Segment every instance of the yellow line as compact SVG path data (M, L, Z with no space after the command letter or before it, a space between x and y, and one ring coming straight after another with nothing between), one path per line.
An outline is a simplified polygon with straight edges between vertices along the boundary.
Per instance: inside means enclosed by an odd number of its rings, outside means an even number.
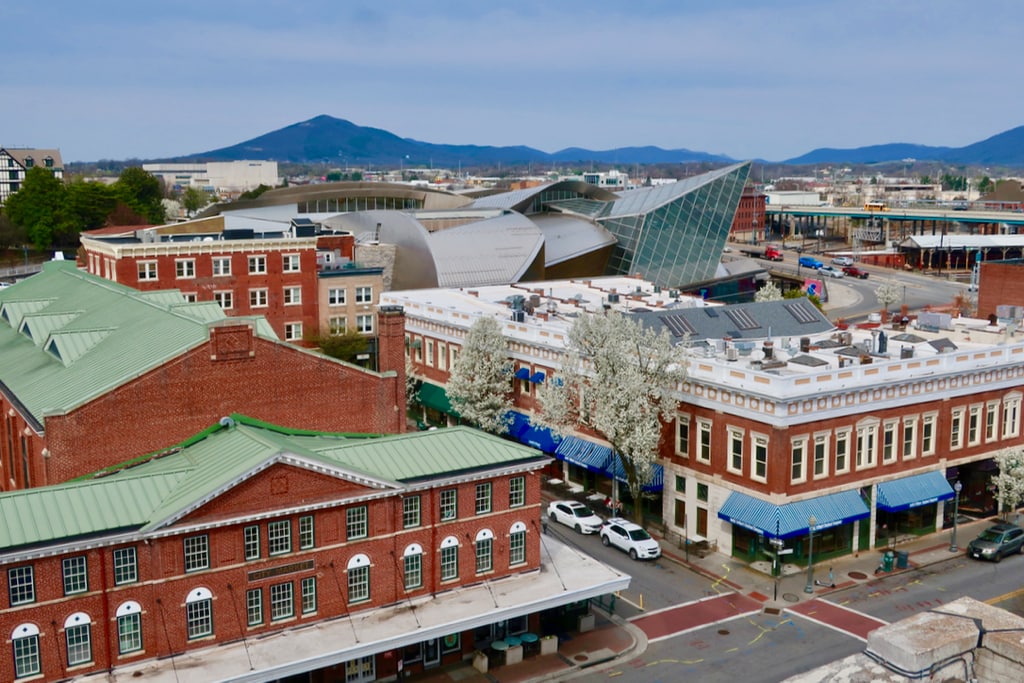
M634 607L642 612L645 611L643 607L637 604L625 597L619 594L618 599Z
M1021 595L1024 595L1024 588L1021 588L1003 595L995 597L985 601L985 603L990 604L996 604L1003 601L1012 599Z
M624 672L620 671L616 671L616 672L609 673L609 677L615 677L623 675Z

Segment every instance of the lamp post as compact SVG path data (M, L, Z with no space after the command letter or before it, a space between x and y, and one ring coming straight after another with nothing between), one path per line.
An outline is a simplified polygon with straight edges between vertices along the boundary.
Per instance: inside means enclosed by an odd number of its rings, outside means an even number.
M951 539L951 543L949 548L949 552L958 552L957 539L958 509L960 493L961 493L963 487L961 482L957 481L953 486L955 494L954 503L953 529Z
M808 519L809 527L808 559L807 582L803 592L810 594L813 593L813 538L814 528L816 524L816 519L813 515Z

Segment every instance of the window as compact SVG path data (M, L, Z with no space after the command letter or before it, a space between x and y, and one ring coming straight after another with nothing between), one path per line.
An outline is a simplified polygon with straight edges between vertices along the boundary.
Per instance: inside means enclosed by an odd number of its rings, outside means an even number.
M902 452L903 459L912 459L916 457L916 437L917 417L906 417L903 421Z
M282 256L283 262L282 270L286 273L293 272L300 272L300 258L299 254L285 254Z
M676 454L685 458L689 456L690 426L690 415L677 414L676 419Z
M283 291L284 297L284 305L298 305L302 303L301 287L294 286L292 287L285 287Z
M441 521L453 520L457 518L457 489L446 489L441 491L440 498L440 517Z
M355 603L370 600L370 577L369 572L370 568L368 556L363 555L357 555L350 560L348 568L348 583L349 603Z
M963 444L963 408L956 408L951 413L950 449L962 448Z
M372 303L373 298L372 287L368 286L358 286L355 290L355 300L357 304L367 304Z
M342 334L346 332L347 328L347 319L343 316L330 316L328 319L328 325L330 334Z
M182 296L185 301L191 303L195 303L198 301L197 294L193 292L182 292Z
M24 624L16 627L12 640L15 669L15 677L20 678L41 674L41 662L39 642L39 632L37 627L31 624Z
M707 484L701 483L697 483L697 500L707 502L709 494L709 488Z
M491 532L485 529L478 533L476 540L476 550L475 554L476 560L476 573L478 574L490 571L493 566L493 536Z
M346 536L348 541L367 537L368 533L368 511L366 506L349 507L346 511Z
M186 614L187 636L189 640L213 635L212 612L212 595L208 589L200 588L192 591L186 599Z
M230 291L216 291L214 294L214 301L219 304L222 309L229 310L233 308L233 293Z
M433 367L435 363L435 343L433 339L426 339L426 365Z
M985 424L985 442L995 441L997 437L998 426L997 428L999 402L991 402L986 405Z
M329 306L342 306L346 304L346 288L328 288L328 302Z
M525 477L520 476L509 478L509 484L510 488L509 495L509 507L511 508L523 506L525 503Z
M213 276L230 276L232 272L231 265L231 257L214 257L212 261Z
M702 462L707 463L711 463L711 423L703 420L698 420L699 442L699 450L698 459Z
M137 559L136 549L133 545L129 547L121 548L113 550L113 559L114 581L116 585L121 585L135 582L138 580Z
M34 578L34 569L32 565L16 567L8 569L9 602L12 607L18 605L31 603L35 601Z
M891 420L885 422L883 426L882 455L883 463L891 463L896 461L896 449L895 445L896 439L896 433L899 422L898 420Z
M806 461L807 439L806 437L792 439L791 446L791 481L795 483L806 481Z
M403 528L411 528L420 526L421 522L421 499L419 495L414 495L403 498Z
M116 615L118 638L118 647L119 655L142 650L141 617L141 608L138 603L130 601L122 604L117 610Z
M475 512L477 515L491 512L491 483L481 483L476 485L475 500Z
M88 588L87 565L85 556L77 556L68 558L62 560L63 587L65 595L86 592Z
M270 593L271 621L275 621L292 617L294 616L294 587L292 582L284 582L286 583L275 584L270 586Z
M318 607L316 577L306 577L301 580L301 608L302 614L310 614L316 612Z
M454 367L455 364L459 355L460 350L459 347L453 346L449 346L449 367Z
M458 541L453 537L447 537L442 544L440 560L440 577L442 581L452 580L458 578Z
M403 559L404 571L404 584L405 590L412 590L422 587L422 552L421 547L415 544L407 548Z
M675 475L674 479L675 481L675 491L682 493L685 493L686 489L686 477L679 475Z
M356 315L356 328L359 333L368 334L372 334L374 331L374 317L372 314Z
M858 469L875 466L877 457L877 424L872 423L857 427L856 442L856 465Z
M437 360L439 370L447 370L447 356L448 352L446 343L438 341L438 356Z
M299 529L300 549L309 549L313 548L315 544L314 529L314 517L310 515L308 516L303 516L299 518Z
M285 323L285 339L289 341L294 341L301 340L303 336L303 327L302 323Z
M767 475L768 449L768 441L767 437L759 435L752 436L753 446L753 470L751 474L752 478L759 481L766 481Z
M257 255L253 256L248 257L249 274L266 274L267 270L266 257L262 255Z
M183 542L184 544L184 554L185 572L191 572L209 568L209 558L208 535L200 535L198 536L186 537Z
M255 560L260 558L260 528L257 524L244 527L244 554L247 561Z
M510 566L525 564L526 560L525 545L525 539L526 535L525 526L518 523L512 527L509 538L509 562Z
M158 279L158 275L157 262L153 261L141 261L137 263L138 281L152 281Z
M968 417L968 427L967 431L968 445L978 445L981 441L980 421L981 421L981 405L972 405L969 410Z
M263 596L262 589L250 589L246 591L247 626L257 626L262 624L264 620L263 607Z
M176 275L176 279L190 279L195 277L195 259L176 259L175 263Z
M728 429L730 446L729 451L728 470L734 473L743 474L743 446L744 434L742 431L734 429Z
M922 422L922 427L921 452L923 456L933 455L935 452L935 426L937 415L934 413L923 415Z
M291 520L279 520L268 523L268 551L271 556L279 555L287 553L291 551Z
M1017 394L1006 396L1003 401L1002 430L1002 436L1004 439L1017 437L1019 433L1019 417L1021 401L1021 397Z
M850 430L842 430L836 432L835 461L834 471L836 474L849 472L849 444Z
M827 476L828 473L827 466L828 443L829 439L828 435L816 435L814 442L813 465L813 476L815 479Z
M249 291L250 307L255 308L268 307L268 291L266 288L250 289Z
M69 667L85 664L92 661L91 636L91 623L87 615L79 613L69 618L65 623L65 631L67 662Z

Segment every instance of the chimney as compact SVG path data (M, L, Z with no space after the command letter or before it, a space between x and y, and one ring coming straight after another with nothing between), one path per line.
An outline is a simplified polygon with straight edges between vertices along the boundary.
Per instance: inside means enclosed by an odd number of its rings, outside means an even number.
M765 360L771 360L773 357L773 350L774 342L771 340L766 340L763 344L763 351Z
M810 351L810 337L800 337L800 351L806 353Z

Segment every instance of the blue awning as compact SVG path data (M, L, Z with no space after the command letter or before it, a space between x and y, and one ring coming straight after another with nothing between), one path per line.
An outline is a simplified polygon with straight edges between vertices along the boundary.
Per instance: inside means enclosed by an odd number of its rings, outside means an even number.
M650 481L641 488L646 492L659 492L663 490L664 480L664 473L662 465L653 462L652 467L652 476ZM624 484L628 484L628 479L621 461L621 454L614 453L612 460L613 467L606 473L610 476L613 476L616 480Z
M529 368L525 367L521 367L516 371L514 376L518 379L524 380L528 380L530 376L530 372Z
M529 381L533 383L540 383L544 381L545 377L545 373L539 371L534 373L530 376Z
M533 425L526 415L513 411L509 413L511 421L508 432L510 436L520 442L547 453L554 453L559 441L558 436L545 427Z
M768 537L785 538L807 535L809 527L809 519L813 516L815 520L815 532L870 517L870 511L857 491L851 490L818 497L813 499L780 505L775 505L740 492L732 492L718 512L718 517L735 525L749 529Z
M892 481L884 482L877 485L877 508L891 512L898 512L952 498L956 495L941 471L933 471Z
M606 473L611 457L612 451L610 447L602 445L572 436L567 436L560 441L555 452L556 457L572 464L580 466L597 473Z

